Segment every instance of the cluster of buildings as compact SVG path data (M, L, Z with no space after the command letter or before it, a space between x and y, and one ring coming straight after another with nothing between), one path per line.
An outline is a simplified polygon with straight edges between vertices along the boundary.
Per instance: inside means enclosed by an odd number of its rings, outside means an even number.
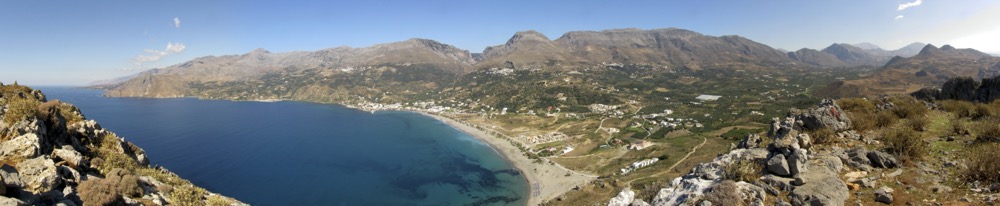
M563 133L559 132L553 132L551 133L531 136L527 136L521 135L517 137L522 141L520 142L525 142L531 144L536 144L552 142L564 140L570 138L569 136Z
M622 175L625 175L640 168L646 167L660 160L658 159L660 158L649 158L651 159L647 159L635 162L626 167L621 169Z

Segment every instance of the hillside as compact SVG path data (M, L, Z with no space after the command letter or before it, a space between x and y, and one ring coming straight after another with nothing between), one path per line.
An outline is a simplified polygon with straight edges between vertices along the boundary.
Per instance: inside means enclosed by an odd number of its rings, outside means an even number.
M239 201L213 193L194 185L163 168L151 166L149 158L141 148L104 129L95 121L86 119L78 108L58 100L48 101L43 93L24 86L0 84L0 116L2 120L0 126L0 161L2 165L0 176L4 185L0 190L0 205L244 205Z
M972 77L980 79L1000 74L1000 58L971 49L958 49L948 45L939 48L933 45L926 45L917 55L908 58L900 57L893 58L873 75L859 79L840 81L832 83L825 88L817 91L817 95L832 97L848 97L878 94L891 94L910 93L925 87L940 85L949 79L955 77Z

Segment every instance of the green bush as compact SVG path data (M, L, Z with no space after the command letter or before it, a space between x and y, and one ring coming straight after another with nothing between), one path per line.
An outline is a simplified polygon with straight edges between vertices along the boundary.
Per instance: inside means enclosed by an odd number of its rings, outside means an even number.
M989 143L977 144L968 150L969 151L966 158L969 164L963 173L963 176L970 181L981 181L989 184L994 183L1000 183L1000 158L997 158L996 151L1000 151L1000 143L990 142Z
M925 156L930 146L923 140L922 134L906 127L894 127L888 129L883 133L883 137L882 139L885 145L885 150L898 156L901 160L905 161L920 160Z

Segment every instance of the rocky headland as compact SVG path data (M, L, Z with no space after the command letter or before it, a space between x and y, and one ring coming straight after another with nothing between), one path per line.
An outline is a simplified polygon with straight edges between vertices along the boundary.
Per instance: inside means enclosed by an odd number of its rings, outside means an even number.
M72 105L57 100L48 101L42 92L15 83L14 85L0 85L0 154L0 181L3 185L0 189L0 205L61 205L65 206L80 205L246 205L236 200L206 191L162 167L151 166L149 159L141 148L103 128L95 121L86 119L79 109Z

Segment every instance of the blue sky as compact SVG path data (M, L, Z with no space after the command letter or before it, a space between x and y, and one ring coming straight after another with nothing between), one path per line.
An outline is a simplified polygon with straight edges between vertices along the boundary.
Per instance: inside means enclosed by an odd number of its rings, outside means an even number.
M312 50L341 46L361 47L413 38L433 39L478 53L487 46L501 44L517 31L536 30L554 40L567 31L624 28L650 29L676 27L711 35L738 35L782 49L795 50L803 47L821 49L833 43L870 42L885 48L894 49L918 41L937 45L950 44L960 48L969 47L1000 54L1000 1L982 0L953 1L933 0L867 0L821 1L778 0L758 1L677 1L665 0L643 1L303 1L39 1L0 1L0 82L9 83L15 80L27 85L81 85L94 81L132 74L143 70L177 64L200 56L242 54L261 47L276 52Z

